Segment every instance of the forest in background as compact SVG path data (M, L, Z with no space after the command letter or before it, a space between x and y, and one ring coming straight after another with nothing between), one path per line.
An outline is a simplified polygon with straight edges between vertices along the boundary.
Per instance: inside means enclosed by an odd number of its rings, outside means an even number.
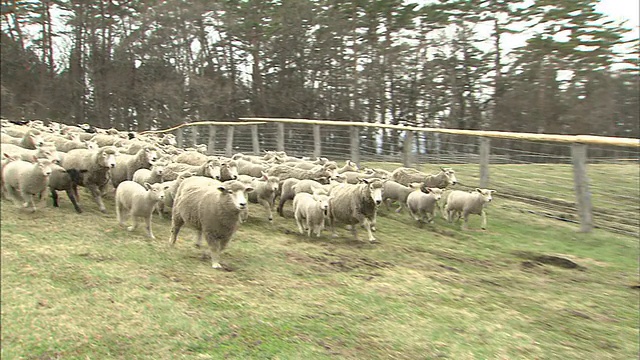
M164 128L188 121L211 120L229 121L245 116L329 119L450 128L639 137L640 105L638 39L624 42L629 29L595 11L596 0L466 0L422 2L395 0L364 1L330 0L177 0L155 1L131 0L56 0L34 1L2 0L1 63L1 116L12 118L36 118L131 130ZM514 49L505 49L506 38L530 28L525 45ZM384 147L399 143L398 132L385 132L379 140Z

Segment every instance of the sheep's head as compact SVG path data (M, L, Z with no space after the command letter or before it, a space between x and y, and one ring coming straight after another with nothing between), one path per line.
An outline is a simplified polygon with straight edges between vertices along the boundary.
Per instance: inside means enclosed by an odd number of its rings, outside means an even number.
M143 150L145 154L146 161L150 164L154 164L158 159L159 158L157 149L153 147L145 147Z
M154 172L158 175L163 175L164 171L164 167L165 168L167 164L165 162L157 161L156 163L152 165L152 172Z
M211 159L205 164L207 172L211 178L218 180L222 179L221 178L221 166L219 162L219 161Z
M451 168L441 168L441 170L444 174L446 178L447 186L451 186L457 184L457 179L455 173L455 171Z
M53 164L51 160L47 159L39 159L34 156L33 161L34 161L34 165L38 167L42 172L43 175L47 177L51 175L53 168Z
M319 207L323 212L324 216L328 216L329 204L331 197L326 194L323 190L319 190L321 191L314 191L313 196L314 199L317 203Z
M279 185L280 181L278 177L272 176L268 176L266 172L262 172L262 176L261 180L267 182L269 190L275 192L279 189Z
M358 180L366 185L367 183L369 195L376 205L380 205L382 201L383 190L384 186L385 180L377 179L364 179L362 178Z
M359 170L358 165L354 162L350 160L347 160L345 165L346 167L346 171L357 171Z
M169 185L166 185L162 183L158 183L152 184L146 182L144 183L144 187L148 192L148 194L153 201L159 202L163 200L164 200L165 194L165 190L169 190Z
M443 190L439 188L426 188L426 193L428 194L432 194L435 200L438 201L441 199L443 192Z
M32 143L35 147L40 147L44 145L45 143L45 141L43 137L38 133L31 132L27 134L27 135Z
M99 163L102 167L113 168L116 166L116 157L118 153L115 147L108 146L102 148L98 151Z
M492 201L492 194L496 191L487 189L476 188L474 192L472 193L479 194L482 196L484 202L487 203Z
M231 179L236 180L238 175L237 161L233 160L228 160L230 161L225 161L220 165L226 170L228 174Z
M229 196L235 207L239 210L243 210L247 208L247 193L252 192L254 189L250 186L246 185L239 181L235 180L231 180L224 183L217 188L222 194L222 196Z
M84 142L87 149L94 150L95 150L99 149L99 146L97 142L92 140L88 140Z

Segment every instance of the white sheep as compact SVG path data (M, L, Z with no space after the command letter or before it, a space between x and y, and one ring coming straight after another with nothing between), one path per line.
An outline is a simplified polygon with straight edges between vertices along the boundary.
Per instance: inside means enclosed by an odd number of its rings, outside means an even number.
M333 236L337 236L335 229L335 223L342 223L352 225L351 230L356 241L358 238L356 225L362 225L367 230L370 242L376 241L372 233L371 222L375 222L377 207L382 201L384 180L376 179L372 180L366 179L362 179L360 184L354 185L348 184L344 184L334 187L330 194L331 198L329 202L329 218Z
M60 154L51 143L45 143L35 149L26 149L20 146L11 144L2 144L2 152L14 158L18 158L24 161L32 162L33 158L40 158L47 159L53 162L58 162L61 158Z
M259 164L248 161L241 158L239 159L235 159L237 164L238 172L239 174L252 176L253 177L260 177L262 173L266 171L270 167L266 164Z
M467 229L468 219L469 215L472 214L481 215L482 219L482 229L486 229L487 224L487 220L485 208L488 203L492 201L492 194L496 191L485 189L477 188L473 191L467 192L456 190L452 191L448 196L445 207L445 211L447 215L447 221L452 222L457 220L462 216L464 219L463 230ZM457 217L454 221L454 214Z
M195 228L198 232L198 243L204 237L208 244L213 268L221 268L220 259L220 253L226 246L233 235L237 231L239 224L239 213L248 206L246 194L254 190L250 187L237 180L232 180L218 186L203 186L197 185L181 188L173 207L170 243L171 247L175 244L180 229L185 225Z
M295 195L299 192L313 193L314 189L322 187L322 185L320 182L310 179L300 180L296 178L290 178L281 182L281 189L279 202L278 206L277 211L280 216L284 217L283 208L286 202L294 199ZM300 184L300 186L296 185Z
M454 169L441 167L438 173L429 175L412 168L399 167L391 173L391 179L408 187L412 183L419 182L423 183L423 190L429 187L432 188L438 187L443 189L456 184L457 180Z
M163 176L165 180L175 180L178 176L179 172L180 173L188 172L194 175L210 177L216 179L220 179L220 175L221 171L220 162L215 159L210 159L205 163L199 166L195 166L181 163L174 162L169 164L165 167Z
M267 174L271 176L275 176L279 178L283 181L290 178L296 178L301 180L306 179L311 179L315 180L329 178L334 176L334 170L324 167L324 165L318 165L312 169L308 170L296 168L282 164L273 166L267 170Z
M89 189L101 212L106 212L106 208L102 200L102 195L109 184L111 170L116 166L116 157L118 153L117 148L110 146L106 146L96 150L82 149L75 149L68 152L62 161L62 165L66 170L75 169L80 171L87 170L82 177L82 181L79 185ZM79 202L77 185L74 185L74 195Z
M33 150L40 146L44 145L44 140L39 130L32 129L28 129L20 138L2 137L2 142L16 145L21 147L25 149L29 149Z
M387 209L389 208L389 204L392 200L398 202L399 206L395 211L398 213L406 206L407 202L407 198L414 190L414 188L402 185L392 180L384 182L383 199L385 202Z
M179 187L183 180L192 176L192 174L188 172L184 172L179 174L177 178L173 180L162 182L163 186L167 186L167 189L164 191L165 195L163 202L157 205L156 208L161 219L166 209L169 213L173 206L176 195Z
M313 232L319 238L325 226L325 220L328 216L330 196L316 192L312 194L302 192L295 195L293 202L294 215L300 234L304 234L305 229L309 238Z
M427 194L418 188L411 192L407 197L406 204L411 216L418 222L432 222L435 217L435 209L438 208L437 204L442 196L443 190L439 188L427 188Z
M155 239L151 226L152 213L157 204L162 202L164 198L164 192L169 186L160 183L154 184L145 183L143 186L133 181L123 181L117 186L115 197L116 216L120 225L124 226L129 216L133 218L133 224L126 229L133 232L137 227L139 218L143 218L145 222L148 237Z
M149 146L145 146L134 155L122 154L118 160L117 165L113 168L111 173L112 183L115 189L123 181L127 180L132 181L134 173L139 169L150 169L153 164L158 160L158 151L155 147Z
M36 212L35 198L36 194L40 199L46 189L51 171L51 161L44 159L34 159L33 163L21 160L18 160L7 163L2 170L2 177L3 187L10 199L12 199L16 205L22 204L24 208L29 208L32 212Z
M276 193L278 190L280 181L277 177L269 176L266 173L260 178L254 178L251 183L251 187L255 190L248 194L248 198L251 203L259 203L264 207L268 214L268 221L273 221L272 209L274 204Z
M144 168L136 170L133 176L133 181L141 185L145 183L155 184L156 183L163 182L163 175L166 162L158 160L151 166L151 169L146 169Z

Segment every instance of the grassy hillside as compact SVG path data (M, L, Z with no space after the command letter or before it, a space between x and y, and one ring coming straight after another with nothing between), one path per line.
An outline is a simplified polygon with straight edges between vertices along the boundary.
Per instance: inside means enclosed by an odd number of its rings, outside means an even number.
M155 241L146 239L143 230L131 233L117 226L111 198L107 200L108 214L101 214L85 192L82 200L85 213L76 215L67 198L61 198L61 209L42 207L34 214L27 213L2 200L2 358L63 359L271 358L290 359L354 358L545 359L637 359L639 340L638 239L597 230L590 234L576 234L576 226L520 212L517 204L497 195L489 211L489 230L479 231L479 217L473 217L468 233L438 218L435 224L419 228L407 215L382 211L378 223L378 244L353 241L345 229L339 238L308 239L297 234L294 219L277 217L270 225L262 209L253 205L249 223L243 225L221 257L225 270L215 271L194 245L194 231L184 229L175 248L167 248L170 221L154 218ZM570 261L554 261L553 255Z

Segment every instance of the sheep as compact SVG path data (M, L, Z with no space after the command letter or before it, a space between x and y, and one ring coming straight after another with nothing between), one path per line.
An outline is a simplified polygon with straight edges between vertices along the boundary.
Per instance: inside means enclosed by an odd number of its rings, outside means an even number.
M163 218L163 214L165 210L171 211L173 206L176 194L179 187L183 180L192 176L192 174L188 172L184 172L179 174L175 180L166 181L162 182L163 186L167 186L167 188L164 192L165 196L163 202L158 204L156 208L160 218Z
M224 181L233 180L237 179L238 173L238 169L236 160L222 160L220 163L221 168L220 169L220 181Z
M403 185L408 186L412 183L417 182L423 183L423 190L429 187L445 188L456 184L457 180L454 169L441 167L439 173L431 175L426 174L417 170L411 168L399 167L391 173L391 179Z
M292 167L284 165L277 165L272 167L267 170L267 174L270 176L275 176L283 180L291 178L296 178L301 180L306 179L312 179L316 180L322 178L333 177L333 170L330 170L320 165L310 170L306 170Z
M79 201L78 196L77 185L83 186L89 189L101 212L106 213L106 208L102 200L102 194L109 183L111 171L116 165L116 156L118 152L116 148L111 146L106 146L96 150L82 149L75 149L68 152L62 161L62 165L66 170L75 169L80 171L87 170L87 172L83 175L81 183L74 185L74 194Z
M253 162L242 159L234 159L236 162L239 174L248 175L254 177L260 177L262 173L266 171L269 167L268 165L262 164L253 163Z
M195 228L198 232L198 244L204 236L208 244L213 268L221 268L220 259L220 252L224 250L229 241L238 228L239 224L239 214L247 205L246 195L254 189L234 179L218 186L192 186L183 190L177 197L173 208L171 228L170 247L175 244L180 229L185 225Z
M342 174L348 171L352 171L356 172L359 170L358 165L354 162L350 160L345 161L345 165L341 167L336 169L336 173L338 174Z
M282 217L284 217L283 208L285 204L288 200L293 200L296 194L300 192L313 193L313 190L322 187L322 184L317 181L309 179L301 180L295 178L291 178L286 180L281 183L281 191L280 198L277 210L278 214Z
M220 179L220 173L221 169L219 161L214 159L210 159L205 163L199 166L194 166L186 164L180 163L170 163L165 167L163 176L165 180L175 180L178 176L179 173L186 172L192 173L194 175L205 176L210 177L216 179Z
M3 188L15 204L19 206L21 202L24 208L29 208L31 212L35 212L36 208L34 196L38 195L40 198L46 189L50 174L52 162L47 159L34 159L33 163L22 160L13 161L6 164L2 171L2 176Z
M190 151L186 151L178 155L174 160L174 161L195 166L199 166L208 161L210 157L199 152L194 150Z
M435 209L439 207L437 205L442 196L443 190L439 188L427 188L427 194L418 188L411 192L406 199L406 205L412 217L417 221L422 223L425 222L432 222L435 217Z
M468 218L470 214L474 214L481 215L482 219L482 224L481 228L485 231L487 224L487 220L486 213L484 209L488 203L492 201L492 194L495 190L477 188L473 191L467 192L456 190L452 191L448 196L445 208L446 215L449 222L455 221L453 219L454 213L459 219L461 215L464 219L463 230L467 230Z
M156 161L151 167L151 169L140 169L136 170L133 176L133 181L143 186L145 182L152 184L163 182L163 175L166 162L162 161Z
M59 207L57 191L65 191L74 208L77 213L82 213L82 210L77 202L76 196L74 192L74 187L81 183L83 174L89 170L83 170L71 169L67 170L60 166L54 164L52 167L52 171L49 177L48 186L52 199L54 207Z
M386 179L387 177L383 175L376 173L364 173L352 171L346 171L340 174L341 175L345 178L345 182L349 184L358 184L360 181L360 179Z
M145 183L141 185L133 181L126 180L120 183L116 189L115 202L116 216L118 221L121 226L125 226L125 222L129 216L133 218L133 224L126 229L133 232L138 226L138 218L144 218L148 237L155 240L151 226L152 213L157 204L162 202L164 198L164 191L170 187L161 183L153 184Z
M296 194L293 201L294 215L300 234L304 234L304 230L306 229L308 238L313 233L319 238L325 226L325 218L328 216L330 196L316 192L312 193L314 194L302 193Z
M255 191L248 193L248 200L252 203L260 203L267 211L268 215L268 219L271 223L273 219L272 209L274 204L276 193L279 187L280 180L276 177L270 176L263 174L262 178L256 178L251 182L251 186Z
M38 147L44 145L44 140L39 130L32 129L28 129L21 138L14 138L2 137L3 144L6 141L10 141L7 143L19 146L25 149L35 150Z
M358 241L357 228L356 224L360 224L367 230L370 242L376 241L372 233L371 225L371 221L375 221L377 207L382 201L384 180L376 179L371 180L367 179L362 179L360 184L355 185L347 184L334 187L330 194L331 198L329 201L329 221L333 237L337 236L335 228L335 223L344 223L350 225L354 225L350 228L354 237Z
M34 157L39 158L47 159L53 162L60 162L60 155L53 145L49 143L44 143L43 145L35 149L26 149L17 145L9 144L2 144L2 151L8 155L12 157L18 158L24 161L33 162Z
M396 182L392 180L384 182L383 198L388 210L390 201L397 201L399 205L395 212L398 213L406 206L408 195L413 192L414 189L411 187L405 186Z
M132 181L134 173L139 169L149 169L158 159L158 150L154 147L150 146L146 146L141 149L134 155L122 154L116 166L112 171L111 177L112 183L115 189L123 181L127 180Z

